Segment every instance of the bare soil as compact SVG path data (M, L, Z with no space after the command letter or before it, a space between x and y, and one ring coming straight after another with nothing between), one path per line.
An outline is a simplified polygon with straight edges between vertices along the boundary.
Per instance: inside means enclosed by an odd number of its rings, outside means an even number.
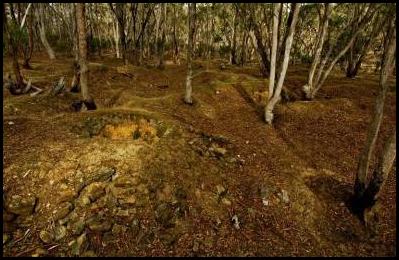
M347 79L339 70L332 73L315 101L297 101L277 105L274 126L268 126L262 120L262 94L267 88L267 79L262 78L256 66L219 68L219 61L214 60L207 71L205 62L195 61L193 87L194 106L183 104L186 67L168 62L163 71L151 66L123 66L120 60L108 56L90 60L89 89L98 107L96 111L72 112L71 105L81 94L67 93L55 97L42 94L35 96L13 96L3 89L3 223L3 255L8 256L69 256L73 255L122 256L233 256L396 256L396 165L392 171L382 193L382 204L377 234L371 234L347 206L351 195L358 157L364 144L378 89L378 75L361 74L355 79ZM51 63L44 54L32 57L32 70L23 70L23 75L39 87L48 89L64 75L69 86L73 76L72 57L60 57ZM382 128L375 153L381 152L383 142L396 123L396 92L394 86L387 97ZM294 93L299 93L307 77L307 68L302 65L290 65L285 86ZM16 199L16 195L26 198L36 198L32 214L8 216L9 203ZM3 75L10 70L11 60L4 58ZM43 242L44 234L63 234ZM392 78L389 83L396 86L396 78Z

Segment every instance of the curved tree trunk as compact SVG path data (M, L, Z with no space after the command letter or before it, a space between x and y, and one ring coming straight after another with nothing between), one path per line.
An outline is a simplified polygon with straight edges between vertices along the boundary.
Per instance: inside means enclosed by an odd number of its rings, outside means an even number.
M43 18L44 12L44 7L42 3L38 3L38 8L36 8L36 13L37 19L39 22L39 26L40 38L42 42L42 43L46 50L48 54L50 59L53 60L56 58L53 50L48 42L46 35Z
M284 59L281 66L281 71L278 80L277 85L274 90L272 97L269 93L269 99L267 104L265 108L265 119L266 123L271 124L273 120L274 115L273 114L273 110L276 103L280 100L280 96L282 88L288 66L289 58L294 35L300 7L300 4L295 3L293 6L294 11L287 38L286 39L285 44ZM275 9L275 13L276 15L277 6ZM273 34L273 41L275 41L274 36ZM273 26L275 26L275 19ZM275 29L272 30L275 32ZM272 70L272 63L271 68ZM270 89L270 84L269 87Z
M354 188L355 192L355 201L362 200L366 189L366 181L370 162L373 151L374 150L378 135L383 116L383 112L384 104L388 88L387 80L392 70L394 58L394 54L396 49L396 28L394 28L389 41L388 47L384 56L383 66L381 71L380 80L380 91L377 97L372 121L369 128L367 137L366 144L360 156L359 161L355 182Z

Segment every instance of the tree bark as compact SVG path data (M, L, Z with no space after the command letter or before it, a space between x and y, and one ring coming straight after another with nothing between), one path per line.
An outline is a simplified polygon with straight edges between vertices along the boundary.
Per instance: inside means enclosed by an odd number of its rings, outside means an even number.
M86 32L85 9L85 3L77 3L76 10L77 24L79 39L79 54L80 76L80 83L83 100L88 110L97 109L93 99L89 96L88 81L88 77L87 54L87 47Z
M192 84L191 86L192 80L192 54L193 48L194 42L193 44L194 30L194 23L193 19L195 10L195 3L190 3L188 9L188 37L187 58L187 72L186 85L186 89L184 101L188 104L192 104L193 103L192 98Z
M292 7L294 11L292 21L290 26L288 35L286 39L285 45L284 58L281 67L281 71L278 80L277 85L273 91L273 95L270 99L270 96L267 104L265 108L265 119L266 123L271 124L273 120L274 115L273 114L273 110L276 103L280 100L280 96L284 81L286 72L288 67L289 58L293 39L294 34L300 7L300 4L295 3ZM277 7L275 11L276 14ZM271 67L272 70L272 64Z
M162 13L162 18L161 35L161 39L159 45L159 59L158 68L160 69L164 69L164 53L166 37L166 30L167 12L167 7L165 2L164 4L163 2L161 11Z
M379 131L383 116L383 112L384 104L386 96L388 89L387 79L392 70L394 58L394 54L396 49L396 28L395 28L389 41L388 47L384 56L384 60L383 65L380 76L380 91L377 97L373 116L368 132L366 143L364 149L360 155L354 188L355 192L355 201L359 200L363 197L366 187L366 181L368 173L371 157L375 146Z
M56 58L55 55L55 54L49 43L47 39L45 30L43 17L44 13L44 8L43 3L38 3L38 7L40 8L36 8L36 13L37 19L39 22L40 40L41 38L42 43L46 50L50 59L50 60L54 60Z

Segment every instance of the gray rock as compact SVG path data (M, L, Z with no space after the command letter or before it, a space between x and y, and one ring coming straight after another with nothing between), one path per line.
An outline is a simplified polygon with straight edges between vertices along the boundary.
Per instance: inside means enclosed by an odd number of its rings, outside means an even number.
M7 205L7 210L12 213L19 215L25 216L29 215L33 213L34 209L37 199L34 195L30 194L28 194L24 196L20 195L15 195L11 197Z
M236 229L240 229L240 223L238 219L238 216L236 215L235 214L232 218L232 220L233 224Z
M115 168L111 167L104 167L104 166L100 168L92 173L89 174L86 178L86 182L85 182L87 185L93 182L105 182L111 179L112 175L114 175L116 172Z
M285 203L289 203L290 201L288 196L288 192L286 190L282 189L281 191L282 192L278 194L281 200Z
M72 211L74 207L73 206L70 202L65 202L58 206L56 210L53 211L53 217L54 221L56 221L64 218Z
M67 230L65 226L61 225L59 226L57 226L54 231L54 237L55 241L58 241L65 237L67 233Z
M47 244L51 243L54 239L55 237L53 233L46 230L42 230L41 232L40 230L39 236L42 241Z
M74 240L71 246L71 251L73 255L78 256L84 251L86 246L87 246L87 238L86 233L81 234L76 240Z
M138 178L134 177L130 177L126 176L127 177L120 177L115 179L114 184L115 187L128 187L135 186L140 183L139 182Z
M90 223L89 223L88 227L89 225L90 230L100 232L106 232L112 229L112 223L108 221L94 221Z
M105 187L103 183L97 182L96 182L89 184L85 189L85 196L86 196L91 200L89 201L93 202L105 194Z
M72 234L76 235L80 235L84 230L85 226L85 221L83 219L79 219L78 221L70 225L70 229L72 233Z
M61 190L58 197L58 203L67 202L71 201L75 198L77 197L77 193L73 190L69 189L63 189L65 190Z

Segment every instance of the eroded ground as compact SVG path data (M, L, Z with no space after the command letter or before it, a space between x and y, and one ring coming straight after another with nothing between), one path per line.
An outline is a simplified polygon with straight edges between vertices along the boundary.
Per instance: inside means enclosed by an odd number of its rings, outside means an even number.
M267 89L267 80L260 77L256 66L218 68L221 62L215 61L207 71L205 64L197 62L194 68L193 92L195 104L189 107L182 102L186 67L168 64L163 72L151 66L123 67L120 61L108 57L90 62L90 89L99 109L95 111L72 112L70 105L80 95L68 93L54 97L43 94L36 96L13 96L3 90L3 227L3 254L10 256L40 255L67 256L224 255L257 256L334 255L395 256L396 240L396 167L392 170L383 192L381 217L377 235L371 236L348 208L347 201L350 195L359 154L364 144L378 86L378 76L363 74L354 80L344 78L339 72L331 76L315 102L296 101L278 105L274 127L262 123L260 104L267 97L260 95ZM72 58L62 57L51 63L44 55L32 58L32 70L24 70L23 74L39 87L48 88L63 75L70 85L72 75ZM392 89L388 95L377 152L381 150L382 141L396 124L396 80L391 79ZM294 93L298 93L306 78L306 67L291 65L285 85ZM10 60L4 59L4 72L9 70Z

